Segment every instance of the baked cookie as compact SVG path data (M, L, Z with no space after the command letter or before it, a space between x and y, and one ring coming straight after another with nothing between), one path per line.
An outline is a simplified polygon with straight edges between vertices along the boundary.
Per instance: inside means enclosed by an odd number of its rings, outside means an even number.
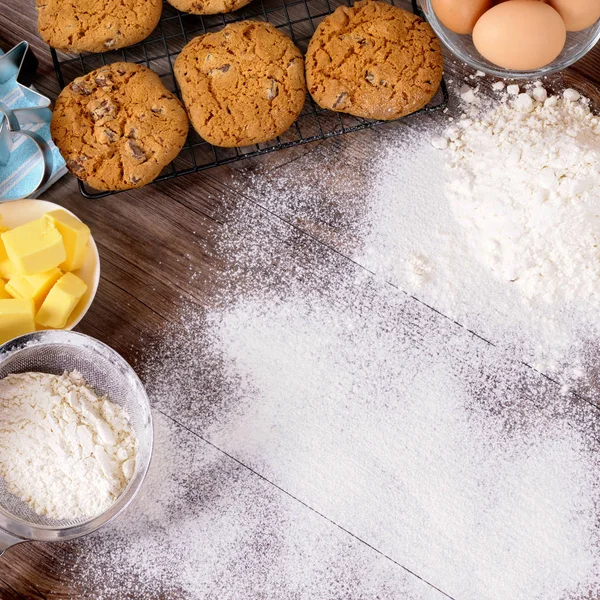
M250 21L229 24L222 30L195 38L186 45L176 61L174 70L192 125L203 138L214 145L226 147L244 146L271 140L289 128L302 110L306 95L303 58L300 51L289 38L269 23Z
M160 19L162 8L162 0L35 0L38 13L38 29L43 40L53 48L67 52L78 53L85 51L100 52L122 48L142 41L154 30Z
M168 0L169 3L180 11L200 15L207 15L225 13L235 11L247 5L252 0Z
M178 155L186 139L189 126L186 114L178 99L166 89L156 74L144 66L125 62L118 62L100 68L75 80L61 92L56 102L51 123L52 138L66 161L68 169L79 178L97 190L121 190L144 186L157 177L161 170Z
M443 71L443 59L439 41L429 25L418 16L388 4L374 0L357 2L352 7L340 6L320 23L310 41L306 56L306 77L309 92L320 107L369 119L392 120L414 112L425 106L435 94L441 82Z

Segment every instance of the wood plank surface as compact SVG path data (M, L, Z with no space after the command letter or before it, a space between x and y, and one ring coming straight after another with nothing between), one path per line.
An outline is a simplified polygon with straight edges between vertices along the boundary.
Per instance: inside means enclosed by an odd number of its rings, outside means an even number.
M310 271L315 257L333 271L352 262L344 253L348 234L341 215L339 227L331 227L296 214L293 208L271 204L252 191L253 173L293 173L294 165L307 156L314 166L326 155L329 169L342 180L347 172L359 172L368 152L400 128L416 125L407 121L257 158L94 201L82 199L74 177L66 176L43 196L70 209L91 226L102 260L102 278L96 301L78 329L111 345L130 362L137 362L147 346L160 343L157 333L179 320L182 302L203 310L212 305L220 282L227 278L229 264L216 250L218 241L234 210L247 210L255 216L246 222L261 224L240 234L267 242L296 261L298 270ZM223 489L251 490L245 505L250 513L256 498L266 498L265 506L278 506L287 519L297 522L304 538L323 540L333 548L341 548L358 563L375 572L392 587L398 582L433 600L446 598L445 581L433 581L409 568L407 557L384 536L378 536L375 514L356 532L344 509L324 502L308 487L278 476L281 464L262 464L247 450L229 445L222 431L210 421L210 412L200 403L188 407L170 406L158 398L154 405L155 415L166 435L183 439L199 470L206 470ZM0 560L0 599L98 599L94 583L69 566L76 560L81 561L89 547L86 542L67 544L21 544L9 550ZM35 86L54 99L59 91L48 48L38 39L34 1L3 0L0 10L0 43L4 50L24 39L30 42L40 63ZM566 73L565 78L588 91L591 96L597 93L593 84L600 82L600 51L598 47ZM522 384L534 398L553 384L524 371ZM120 585L126 588L127 574L106 574L107 579L114 578L111 595L117 599ZM143 597L182 598L178 589L165 589ZM482 363L470 367L484 372L495 356L482 350ZM323 276L307 274L307 285L327 286ZM567 410L578 416L589 409L575 400ZM253 593L240 582L238 598L253 598ZM450 64L449 71L459 78L467 72L459 65ZM334 590L344 574L334 573L327 582ZM254 526L266 528L274 524L256 517ZM300 560L305 549L300 545L292 554ZM109 538L99 547L106 553L111 551ZM285 228L285 241L278 237L277 228ZM189 494L198 482L186 482ZM194 269L194 279L190 280L190 264ZM260 597L269 597L267 586ZM347 208L340 202L340 215ZM375 505L377 498L365 498Z

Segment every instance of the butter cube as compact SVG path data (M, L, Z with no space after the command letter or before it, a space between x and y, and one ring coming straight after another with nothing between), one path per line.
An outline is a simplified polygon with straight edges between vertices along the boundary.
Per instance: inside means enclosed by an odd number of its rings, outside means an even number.
M78 277L71 273L66 273L55 283L42 304L38 312L35 320L41 327L60 329L65 327L71 314L83 296L87 289L87 285Z
M16 299L0 299L0 343L4 343L18 336L35 331L36 328L34 319L35 311L33 300Z
M5 283L4 281L0 279L0 299L9 299L14 297L5 289Z
M8 257L15 265L18 271L24 275L31 275L49 270L64 262L67 258L65 246L58 230L48 219L40 218L5 232L1 234Z
M9 279L18 273L17 269L13 262L9 259L3 242L0 237L0 277L7 280Z
M46 213L45 218L49 220L57 229L62 237L66 252L67 257L65 261L58 266L64 271L74 271L79 269L83 266L87 253L89 240L91 235L89 227L73 216L63 210L55 210Z
M12 277L6 285L6 291L16 298L33 299L36 309L39 309L50 290L54 285L62 276L61 270L56 267L45 272L29 276L18 274Z
M0 237L0 277L7 280L9 279L17 273L16 267L8 257L4 244L4 243ZM1 216L0 217L0 234L10 230L3 226Z

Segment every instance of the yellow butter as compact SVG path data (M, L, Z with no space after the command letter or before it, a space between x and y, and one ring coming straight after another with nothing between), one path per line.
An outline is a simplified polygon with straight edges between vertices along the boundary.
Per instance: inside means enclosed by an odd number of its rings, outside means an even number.
M73 216L63 210L56 210L46 213L45 218L49 220L58 230L62 237L66 252L67 257L65 261L59 265L62 270L67 271L74 271L80 269L83 265L87 254L90 235L90 231L89 227Z
M33 300L17 299L0 299L0 343L4 343L18 336L35 331L36 328L34 319L35 311Z
M4 244L4 243L0 237L0 277L7 280L14 276L18 272L15 266L12 262L8 257ZM2 225L2 218L0 215L0 234L10 230Z
M60 329L65 327L71 314L83 296L87 289L87 285L78 277L71 273L65 273L55 284L50 291L41 306L36 317L36 321L40 326L48 328Z
M0 279L0 299L9 299L14 297L5 289L5 283L4 281Z
M33 299L37 310L40 307L50 290L62 275L62 271L56 267L42 273L27 276L19 274L12 277L6 285L6 291L16 298Z
M9 259L3 242L0 237L0 278L8 280L19 272L13 262Z
M8 258L12 261L19 272L24 275L32 275L49 270L63 263L67 257L64 243L58 230L49 219L40 218L5 232L1 234L1 238L4 243Z

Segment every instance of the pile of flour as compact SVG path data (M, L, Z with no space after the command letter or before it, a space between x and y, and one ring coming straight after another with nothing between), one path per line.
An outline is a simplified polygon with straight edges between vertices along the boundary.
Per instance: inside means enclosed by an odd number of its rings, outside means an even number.
M587 100L571 89L552 96L539 84L523 90L514 85L490 99L469 90L463 93L462 111L440 120L441 137L433 127L403 128L386 143L373 166L370 189L366 193L368 213L359 227L360 244L350 253L352 259L400 289L522 360L569 385L579 386L593 368L594 345L600 333L596 315L600 301L600 266L598 250L600 199L600 125Z
M457 123L446 131L440 145L449 147L448 183L446 194L455 218L464 230L467 241L474 255L502 281L517 288L526 301L535 301L551 305L589 302L597 309L600 303L600 120L591 113L588 100L571 88L551 97L542 86L515 95L518 88L510 87L512 94L487 112L472 106Z
M95 516L109 508L126 486L135 469L137 439L122 408L105 397L98 397L78 372L65 373L61 376L34 372L10 375L0 381L0 475L4 480L8 491L18 496L40 515L56 519L75 519Z

